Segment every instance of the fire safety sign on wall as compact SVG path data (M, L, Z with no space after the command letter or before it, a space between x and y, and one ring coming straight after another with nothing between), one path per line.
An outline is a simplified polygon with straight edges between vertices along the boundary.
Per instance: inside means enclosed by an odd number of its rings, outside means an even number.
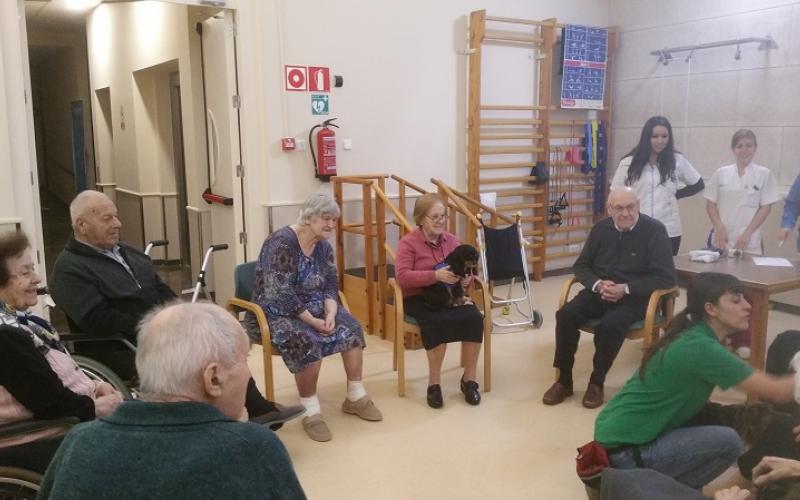
M330 92L331 85L330 80L330 69L327 67L303 66L285 65L285 90L291 91Z

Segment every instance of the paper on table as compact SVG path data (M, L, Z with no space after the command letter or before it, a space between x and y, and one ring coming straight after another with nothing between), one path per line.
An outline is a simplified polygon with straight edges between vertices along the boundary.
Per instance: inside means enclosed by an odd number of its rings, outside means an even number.
M755 264L761 266L787 267L793 267L793 264L785 258L769 257L752 257Z

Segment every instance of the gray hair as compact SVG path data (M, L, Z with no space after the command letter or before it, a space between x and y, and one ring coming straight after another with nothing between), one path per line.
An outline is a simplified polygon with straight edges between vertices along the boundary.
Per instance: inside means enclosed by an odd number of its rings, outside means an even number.
M328 195L323 193L314 193L304 203L298 216L297 223L301 225L307 225L313 217L320 217L326 214L338 218L341 212L339 207L335 200Z
M72 201L69 208L71 221L73 228L76 224L78 219L85 215L93 209L99 200L111 202L110 198L102 192L91 190L84 190L77 195Z
M207 365L216 361L226 367L232 367L249 347L248 339L238 321L223 308L210 302L198 303L173 302L150 312L140 323L136 356L136 366L139 376L141 392L147 397L186 395L196 386L203 371Z

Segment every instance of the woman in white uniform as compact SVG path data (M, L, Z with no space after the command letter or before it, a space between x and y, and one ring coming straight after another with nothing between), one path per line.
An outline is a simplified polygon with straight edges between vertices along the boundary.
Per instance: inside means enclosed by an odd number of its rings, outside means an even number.
M677 255L681 238L681 223L677 199L690 196L703 190L704 186L702 177L683 155L675 151L671 125L664 116L654 116L647 120L642 130L638 145L621 160L611 183L611 189L621 186L630 186L640 198L640 212L661 221L665 226L672 243L673 255ZM685 186L679 189L679 183Z
M726 252L735 249L748 254L761 255L763 251L761 226L771 211L771 205L781 199L775 180L768 168L751 162L757 150L757 140L754 133L747 129L739 129L732 137L731 146L736 162L719 168L713 174L703 195L707 200L707 212L713 225L709 239L710 244ZM744 359L749 358L750 330L729 337L731 345L738 355Z

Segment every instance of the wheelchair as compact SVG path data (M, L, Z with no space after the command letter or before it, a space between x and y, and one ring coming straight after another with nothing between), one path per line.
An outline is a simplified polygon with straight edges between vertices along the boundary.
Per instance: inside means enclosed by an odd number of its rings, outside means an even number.
M0 500L32 500L36 498L42 481L42 475L31 470L5 465L0 460ZM61 419L45 420L31 420L0 424L0 440L22 436L34 432L51 428L70 427L78 423L79 419L75 417L66 417Z
M136 346L122 335L118 334L101 338L85 334L68 332L60 335L78 365L91 379L108 383L120 392L124 399L136 399L138 387L137 380L126 380L105 364L90 357L75 353L75 345L84 342L113 342L120 343L135 354ZM196 281L195 287L181 293L192 292L191 302L196 302L202 292L204 300L212 300L206 288L206 275L211 256L214 252L228 249L228 244L216 244L208 247ZM147 256L154 247L168 245L168 240L157 240L149 242L144 251ZM77 326L73 320L67 316L71 332L78 331Z

